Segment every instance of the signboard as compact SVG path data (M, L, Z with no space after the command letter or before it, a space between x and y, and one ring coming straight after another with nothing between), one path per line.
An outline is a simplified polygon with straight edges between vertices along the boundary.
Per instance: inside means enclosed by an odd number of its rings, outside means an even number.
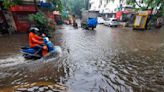
M140 26L141 21L142 17L143 16L136 16L135 24L133 25L138 26Z
M37 11L34 5L26 5L28 6L24 5L24 6L17 5L12 7L9 9L13 12L36 12Z
M33 5L22 5L24 6L20 5L17 5L10 8L11 11L16 25L17 31L21 32L25 32L28 31L29 27L30 29L30 24L28 19L28 15L34 13L38 12L37 11L35 6Z
M139 11L139 13L138 11L139 15L148 15L149 14L148 11Z

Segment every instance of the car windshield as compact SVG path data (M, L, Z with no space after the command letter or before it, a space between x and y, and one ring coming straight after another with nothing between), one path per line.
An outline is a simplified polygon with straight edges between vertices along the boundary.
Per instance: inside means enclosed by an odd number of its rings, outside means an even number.
M118 21L115 19L111 20L114 21Z

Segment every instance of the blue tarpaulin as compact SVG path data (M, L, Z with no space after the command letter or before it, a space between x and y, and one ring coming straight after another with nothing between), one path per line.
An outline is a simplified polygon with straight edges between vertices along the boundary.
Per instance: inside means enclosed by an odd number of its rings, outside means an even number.
M54 8L56 6L54 4L41 1L40 4L41 7L46 8Z
M97 18L89 18L87 22L89 27L95 27L97 24Z

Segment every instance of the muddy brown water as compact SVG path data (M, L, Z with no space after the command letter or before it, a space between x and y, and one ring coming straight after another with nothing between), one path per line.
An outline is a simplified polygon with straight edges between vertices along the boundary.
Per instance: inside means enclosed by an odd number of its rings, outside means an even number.
M62 57L58 57L47 60L39 60L35 61L31 60L25 60L22 56L20 52L20 47L26 45L28 37L27 34L15 34L10 36L6 36L0 37L0 47L1 45L0 54L0 92L6 92L3 90L9 89L14 90L15 85L16 86L36 83L40 82L40 86L43 82L47 82L54 85L57 83L63 84L67 89L68 92L164 92L164 30L142 31L132 31L129 29L111 28L101 25L98 26L95 31L80 29L82 28L76 29L70 26L65 25L56 32L55 39L52 39L55 44L61 46L63 50L63 54Z

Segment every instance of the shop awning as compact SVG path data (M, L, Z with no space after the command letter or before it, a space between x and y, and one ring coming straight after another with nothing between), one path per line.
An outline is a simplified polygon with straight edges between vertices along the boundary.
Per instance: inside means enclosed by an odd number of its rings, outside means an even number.
M61 15L59 11L53 11L53 15Z

